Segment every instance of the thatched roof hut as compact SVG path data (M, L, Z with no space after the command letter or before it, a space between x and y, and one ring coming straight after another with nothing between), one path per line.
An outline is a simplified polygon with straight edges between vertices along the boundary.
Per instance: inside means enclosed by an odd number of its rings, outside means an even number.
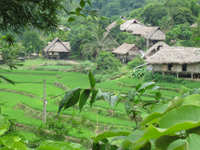
M146 61L147 62L153 64L172 64L170 63L179 64L187 64L196 63L200 63L200 48L188 47L171 47L169 48L163 49L160 51L159 51L152 56L147 58Z
M147 50L143 57L146 58L147 58L153 55L157 52L162 49L170 48L170 46L163 42L159 42L157 43Z
M67 55L67 53L71 52L70 51L70 43L68 42L62 42L59 38L55 38L52 42L49 42L49 43L44 50L44 52L47 58L48 57L55 58L59 59L60 58L65 59Z
M63 42L58 38L56 37L52 42L48 42L50 43L45 47L44 51L45 53L48 52L68 52L66 53L70 52L70 49L69 44L70 46L69 42Z
M117 22L115 21L113 22L109 25L108 26L106 29L108 32L111 32L109 31L117 25Z
M128 61L134 60L135 56L139 55L143 55L144 53L144 52L140 47L135 44L131 44L123 43L123 44L111 52L117 55L116 56L120 59L124 59Z
M165 32L159 27L138 27L134 29L132 33L134 35L140 36L145 38L146 39L152 40L163 41L165 40L166 36Z
M135 18L131 20L128 20L124 23L121 25L120 26L120 30L132 33L135 29L135 28L142 27L147 27L145 25L141 23L138 19Z
M163 49L159 51L152 56L147 58L146 61L146 62L151 64L153 68L153 72L161 72L164 77L165 74L172 75L176 75L178 79L179 77L188 78L200 78L200 65L199 67L200 59L200 48L188 47L171 47L169 48Z

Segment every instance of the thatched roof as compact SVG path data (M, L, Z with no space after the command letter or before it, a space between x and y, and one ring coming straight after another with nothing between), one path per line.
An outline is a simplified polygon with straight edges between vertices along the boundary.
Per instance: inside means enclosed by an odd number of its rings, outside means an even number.
M122 16L119 17L125 21L127 21L126 17Z
M134 29L132 33L134 35L141 35L139 36L146 38L144 39L159 40L165 40L165 36L166 38L164 31L159 27L138 27ZM161 32L162 34L161 36L157 36L157 38L153 37L153 35L158 31L160 31L159 35Z
M123 43L122 45L117 48L113 51L111 52L117 54L123 54L121 55L126 54L132 49L132 48L136 46L137 47L141 50L142 50L140 47L135 44L131 44ZM140 51L141 55L142 55L142 54ZM132 55L134 55L133 53Z
M177 64L185 64L200 63L200 48L188 47L169 47L171 48L163 49L160 51L159 51L152 56L146 59L146 62L152 64L168 64L172 63Z
M106 29L109 33L111 29L116 26L117 22L115 21L109 25Z
M44 50L45 54L48 50L48 52L70 52L69 42L62 42L59 38L55 38L51 43L50 41L47 47L46 45L46 48Z
M135 18L131 20L128 20L124 23L121 25L120 26L120 30L130 32L132 32L136 29L134 28L141 27L147 27L145 25L141 23L138 19Z
M144 58L147 58L151 56L151 54L153 51L158 52L159 50L169 48L170 46L163 42L159 42L157 43L147 50L145 54L144 53Z
M198 24L196 23L193 24L189 27L193 28L198 26Z

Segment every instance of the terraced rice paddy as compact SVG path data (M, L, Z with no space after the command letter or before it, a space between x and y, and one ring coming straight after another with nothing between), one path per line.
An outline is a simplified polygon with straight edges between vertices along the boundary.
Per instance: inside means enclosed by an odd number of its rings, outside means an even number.
M1 92L0 97L1 103L4 103L7 107L1 106L1 110L2 114L8 115L10 119L15 119L17 123L27 126L30 128L34 125L38 125L42 124L42 120L43 100L44 96L43 91L43 79L47 80L46 81L46 90L47 110L48 116L52 116L57 113L59 101L61 100L64 95L65 91L63 88L57 87L58 83L62 83L67 89L71 89L77 87L86 88L90 87L88 77L86 74L72 72L50 71L22 70L17 70L10 72L0 70L0 74L5 76L10 79L16 82L16 85L9 84L5 83L0 84L0 90ZM74 107L61 112L64 118L70 118L70 116L75 116L72 119L78 120L85 119L84 124L81 124L81 130L82 134L78 134L76 130L71 130L67 136L70 136L78 139L83 138L88 138L94 135L100 131L110 129L115 129L130 130L134 128L135 122L130 121L129 116L125 113L124 103L118 103L120 104L112 109L106 101L100 100L94 103L91 109L88 101L81 114L78 110L78 105ZM96 87L102 89L102 91L110 91L117 92L126 93L134 86L143 82L137 79L127 78L129 79L122 79L112 80L101 83L96 84ZM178 89L183 85L178 84L160 83L156 83L163 88L168 87L165 89L161 90L162 95L168 99L172 98L176 96L182 96L178 93ZM29 131L20 131L29 141L37 137ZM142 100L153 100L154 98L152 93L149 91L142 96ZM183 86L190 88L199 87L199 82L195 82ZM73 126L70 123L69 126Z

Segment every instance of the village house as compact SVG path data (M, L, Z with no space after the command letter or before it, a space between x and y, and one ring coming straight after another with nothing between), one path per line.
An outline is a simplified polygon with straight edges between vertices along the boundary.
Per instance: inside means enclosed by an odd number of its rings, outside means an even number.
M162 49L170 48L170 46L163 42L159 42L155 44L150 48L149 48L143 56L142 58L146 59L147 58L153 55L157 52Z
M135 60L133 59L138 55L143 55L144 53L144 51L138 46L134 44L130 44L124 43L123 44L111 52L114 54L115 54L117 58L126 63L129 61Z
M55 38L51 43L50 41L47 47L46 45L46 48L44 50L45 57L49 59L67 59L69 57L70 49L70 43L68 42L62 42L59 38Z
M164 41L166 39L166 35L164 31L159 27L155 26L156 27L148 27L143 24L138 20L135 18L131 20L128 20L120 26L120 30L124 32L128 32L136 36L143 37L144 37L146 41L147 49L150 45L151 46L159 41Z
M200 78L200 65L199 67L200 59L200 48L188 47L168 47L170 48L163 49L151 56L146 59L146 62L152 65L153 67L152 71L155 73L155 72L162 73L163 77L165 75L176 75L178 79L179 77L186 78Z
M120 30L124 32L127 32L132 33L136 28L141 27L147 27L145 25L141 23L138 19L134 18L135 19L129 20L123 19L127 21L121 25L120 26Z

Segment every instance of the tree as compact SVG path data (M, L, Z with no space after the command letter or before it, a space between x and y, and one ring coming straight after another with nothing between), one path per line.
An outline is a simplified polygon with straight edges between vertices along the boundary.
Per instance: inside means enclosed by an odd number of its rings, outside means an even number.
M94 57L96 57L99 53L100 52L103 50L110 50L116 46L116 43L109 37L108 36L108 31L107 33L104 29L103 30L101 25L95 25L97 26L93 26L93 28L91 32L91 34L93 38L92 40L88 40L86 39L82 41L87 43L83 46L83 48L82 52L84 53L88 53L92 55Z
M80 6L75 7L75 10L70 11L66 10L61 0L7 0L1 0L0 3L0 32L3 32L4 34L9 33L7 40L10 44L14 42L14 39L12 34L19 34L22 30L27 29L31 27L35 28L46 33L54 32L59 29L58 28L59 22L58 10L65 10L65 11L68 15L68 21L70 22L76 20L76 17L81 16L85 16L81 11L85 10L85 12L90 14L94 17L99 17L95 10L88 10L84 9L84 8L87 2L91 7L91 4L89 0L80 0L79 3ZM71 3L75 1L73 0L67 0Z
M193 18L191 10L185 7L180 7L177 9L173 10L172 14L172 18L176 25L181 24L187 23L187 22L191 24L194 22L194 16Z
M35 52L36 53L40 53L41 51L44 47L44 43L40 38L38 34L39 33L37 33L34 31L26 31L23 35L23 42L22 40L23 44L22 42L23 46L27 49L27 53L29 49L31 47L33 47L32 51L33 50L31 53Z
M146 6L143 10L141 14L141 17L144 18L145 23L149 23L153 26L158 26L159 22L158 24L158 19L159 21L162 17L167 16L167 12L166 8L161 5L158 5L150 4Z

